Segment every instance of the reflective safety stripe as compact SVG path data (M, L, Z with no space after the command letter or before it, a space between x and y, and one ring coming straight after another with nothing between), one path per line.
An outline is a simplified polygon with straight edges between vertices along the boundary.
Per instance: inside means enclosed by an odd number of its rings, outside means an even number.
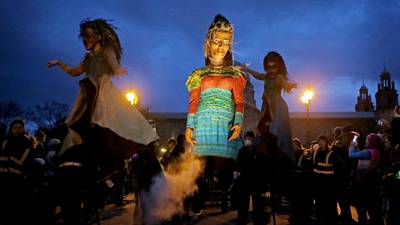
M334 171L324 171L316 169L313 169L314 172L320 174L330 175L334 175Z
M11 168L8 168L10 172L18 175L23 175L23 172L20 170L13 168L9 167Z
M333 151L329 151L327 155L326 156L325 161L327 165L329 161L329 159ZM332 165L331 163L330 165Z
M0 161L8 161L9 159L9 157L0 157Z
M304 156L305 155L301 155L299 158L297 165L298 167L302 167L302 163Z
M76 167L81 167L82 165L81 163L75 162L65 162L59 165L60 168L63 167L71 166Z
M298 173L303 173L300 169L296 169L295 172Z
M328 162L333 151L329 151L326 155L325 160L325 162L317 162L316 164L316 168L313 169L314 172L318 174L330 175L334 175L333 164ZM316 157L318 150L314 152L313 159L314 164L316 160Z
M30 150L28 147L27 150L26 148L21 158L19 159L12 156L9 157L10 160L14 162L18 165L22 165L26 159L29 154Z
M1 146L1 150L3 151L4 150L6 145L8 141L6 140L4 140Z
M318 166L327 167L331 167L334 165L331 163L326 163L318 162L317 164Z
M20 170L10 167L6 168L0 168L0 173L12 173L18 175L23 175L24 173Z

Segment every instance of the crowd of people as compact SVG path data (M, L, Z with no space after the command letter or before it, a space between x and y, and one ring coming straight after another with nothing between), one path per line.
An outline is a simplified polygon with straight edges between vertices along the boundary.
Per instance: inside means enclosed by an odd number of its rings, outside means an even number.
M320 225L353 224L393 225L398 223L399 219L400 187L400 169L399 128L400 114L394 113L395 117L391 127L379 127L380 129L372 129L368 135L361 135L350 126L334 128L331 134L321 134L306 148L298 138L294 138L292 142L295 153L294 161L281 150L277 143L277 136L269 132L247 132L244 136L245 146L239 150L237 159L233 161L229 176L229 206L237 210L237 224L248 224L250 197L252 204L251 221L255 224L269 224L271 213L280 213L283 201L288 201L289 224L296 225L305 225L316 224ZM208 188L212 187L211 183L220 178L213 170L206 170L206 179L199 179L199 187ZM173 163L179 160L177 152L182 153L181 148L173 148L165 154L164 159L172 158ZM192 211L199 211L198 206L194 205L198 199L188 198L188 206L192 200ZM222 197L220 204L222 213L227 204ZM168 145L175 146L175 140L170 138ZM200 198L211 198L206 195L200 195ZM269 201L264 197L269 193ZM183 136L179 145L182 146ZM163 165L168 165L167 159ZM266 210L267 205L271 210ZM203 203L202 209L206 208Z
M250 197L252 201L252 224L267 224L270 220L270 210L266 210L266 192L270 193L270 207L273 213L277 213L281 199L286 199L289 203L290 224L356 224L350 209L352 205L356 209L358 224L391 225L399 222L400 198L399 194L400 174L399 123L400 117L395 117L392 122L392 127L362 136L348 127L336 127L330 135L321 135L306 149L298 138L293 138L293 147L295 151L295 163L278 148L276 136L268 132L266 134L249 132L244 135L244 145L229 170L228 191L229 203L221 199L221 210L227 206L238 210L238 224L248 224ZM151 177L163 169L170 170L178 167L183 154L188 149L184 134L171 138L166 145L168 150L157 158L155 152L149 156L135 154L130 161L121 161L120 169L105 178L100 176L95 165L87 166L88 162L72 160L71 154L58 158L61 142L57 139L47 139L45 131L39 130L33 136L26 132L23 120L17 119L10 124L1 146L0 157L0 166L1 224L53 224L61 217L65 224L81 223L84 216L95 216L95 212L85 212L84 210L98 209L108 203L124 204L124 197L138 181L147 189L151 184ZM209 196L197 193L185 200L186 214L182 217L177 216L173 217L174 224L190 223L190 216L206 208L204 202ZM209 173L207 179L199 179L198 184L206 189L211 187L212 177L216 174ZM137 157L153 160L152 169L142 167L143 161ZM57 207L61 208L61 214L57 215ZM148 172L144 175L138 175L143 170Z
M83 220L89 223L98 220L98 210L110 202L119 205L126 204L125 198L128 191L133 191L133 182L127 178L132 178L130 164L131 160L119 160L119 168L106 176L102 176L98 167L86 156L87 152L77 148L59 157L62 142L56 138L48 139L45 131L39 130L33 135L27 132L24 121L19 118L10 123L8 131L2 136L0 154L0 200L0 225L6 225L10 224L21 225L27 224L36 225L56 224L59 220L65 224L81 224Z
M394 118L392 124L392 130L388 129L362 136L348 127L338 127L334 129L331 136L320 135L316 141L312 143L309 149L303 147L297 138L293 140L296 151L296 167L294 175L296 188L293 195L292 208L294 224L310 224L310 214L315 213L318 224L356 224L351 212L351 206L355 206L358 224L395 224L399 222L398 211L399 196L394 191L400 187L394 171L398 170L400 161L399 137L396 131L398 128L396 122L400 118Z

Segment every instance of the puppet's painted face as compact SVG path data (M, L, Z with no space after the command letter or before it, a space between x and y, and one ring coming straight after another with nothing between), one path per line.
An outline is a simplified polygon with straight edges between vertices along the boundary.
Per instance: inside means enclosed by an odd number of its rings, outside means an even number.
M95 46L100 40L101 39L101 35L97 34L92 28L86 28L84 32L83 40L85 48L88 50L92 50Z
M276 62L272 61L268 61L266 66L266 70L267 74L271 74L273 75L277 73L278 71L278 66Z
M228 51L231 47L232 35L230 32L222 31L215 31L212 36L212 37L209 41L209 52L210 56L213 60L214 61L218 62L222 62L226 55Z
M24 127L23 125L19 123L15 123L11 128L11 132L13 136L19 136L23 135L25 130L24 131Z

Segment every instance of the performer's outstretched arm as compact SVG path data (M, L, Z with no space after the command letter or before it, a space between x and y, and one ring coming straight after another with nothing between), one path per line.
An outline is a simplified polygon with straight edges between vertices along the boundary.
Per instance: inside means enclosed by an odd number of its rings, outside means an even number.
M244 71L249 73L255 78L258 80L265 80L265 76L267 75L264 74L251 69L248 67L247 66L243 67L243 69Z
M78 76L85 72L85 58L77 67L73 68L69 67L69 66L60 60L55 60L49 61L47 65L48 67L49 68L57 65L67 73L72 76Z

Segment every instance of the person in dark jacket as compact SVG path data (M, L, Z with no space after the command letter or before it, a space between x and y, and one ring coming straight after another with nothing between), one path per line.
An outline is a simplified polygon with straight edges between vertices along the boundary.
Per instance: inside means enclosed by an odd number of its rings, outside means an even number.
M157 176L163 176L162 168L157 158L155 149L156 149L155 143L151 145L148 145L142 150L132 156L132 162L131 173L134 177L136 187L134 192L136 201L136 204L134 212L134 224L144 224L144 219L147 213L145 205L142 195L149 192L154 181Z
M396 225L399 223L400 219L400 192L399 194L400 186L400 162L397 162L390 167L385 174L383 178L383 182L385 190L386 195L388 200L389 206L386 222L387 225Z
M324 135L320 135L318 138L318 149L315 150L313 154L313 170L314 174L315 194L317 217L319 224L324 225L335 225L338 223L337 206L337 193L335 172L337 167L336 154L335 152L329 149L328 143L328 138Z
M352 220L350 208L350 198L351 176L351 161L348 155L348 149L351 141L355 135L360 135L354 132L345 130L341 127L336 127L333 132L334 134L334 140L332 144L331 150L335 153L336 157L338 163L336 169L337 188L338 198L338 202L340 209L340 214L339 219L342 224L350 224L353 222Z
M267 155L265 149L261 149L262 145L261 140L255 140L255 136L253 132L247 132L244 137L245 141L245 146L238 152L237 167L237 171L239 174L237 181L237 192L238 224L243 225L247 224L249 207L250 197L252 198L253 209L252 216L252 220L255 225L267 224L268 219L264 212L264 201L262 194L268 190L268 179L267 175L268 169Z
M1 145L0 154L0 220L0 224L5 225L21 225L28 224L28 208L30 201L30 190L28 187L27 177L29 170L33 163L33 156L32 151L33 143L31 137L26 133L24 123L22 120L16 119L10 125L8 135Z
M294 180L293 181L295 187L291 194L291 202L292 208L290 220L291 224L296 225L306 225L310 224L309 216L310 216L312 208L312 177L313 171L312 156L309 149L304 148L301 142L298 138L294 138L293 143L295 151L296 164L295 168L295 172L293 176Z
M171 149L171 150L166 158L165 157L164 164L165 170L172 172L171 170L178 172L179 168L179 163L181 162L182 158L182 156L185 152L185 136L182 134L181 134L177 136L177 139L173 149Z

